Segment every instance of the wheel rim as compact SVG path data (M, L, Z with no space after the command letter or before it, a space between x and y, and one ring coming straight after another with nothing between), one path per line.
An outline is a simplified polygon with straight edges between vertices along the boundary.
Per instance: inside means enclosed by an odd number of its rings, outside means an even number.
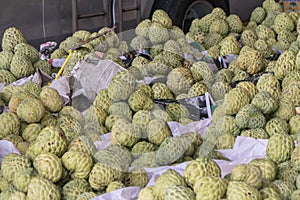
M207 14L210 13L213 8L213 6L208 1L202 0L196 0L198 1L194 1L188 8L185 13L183 20L182 25L184 32L188 32L188 30L193 20L197 18L201 18Z

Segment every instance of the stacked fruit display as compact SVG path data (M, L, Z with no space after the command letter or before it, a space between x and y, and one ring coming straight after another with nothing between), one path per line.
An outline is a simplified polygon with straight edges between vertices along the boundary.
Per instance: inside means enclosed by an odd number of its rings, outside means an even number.
M227 16L223 10L217 8L201 19L195 19L189 31L186 35L177 27L172 25L172 21L164 11L158 10L153 13L152 19L143 20L135 29L136 36L131 41L129 46L113 32L95 40L75 51L63 75L68 75L77 61L95 56L94 51L104 52L104 59L110 59L124 66L118 55L130 49L148 49L153 59L150 60L142 56L135 57L129 67L115 75L107 88L100 90L91 106L84 115L72 106L65 106L56 89L31 82L22 85L6 85L0 93L0 105L6 105L10 111L0 114L0 139L11 141L20 151L21 155L9 154L3 159L0 172L0 199L91 199L104 193L129 186L145 187L140 193L139 199L295 199L299 198L299 157L298 136L300 129L300 118L295 108L300 106L300 59L298 35L299 29L299 16L296 12L284 13L279 5L272 0L266 0L261 7L255 9L247 26L243 26L238 16L234 15ZM26 42L20 31L11 27L4 34L2 44L3 50L0 54L0 81L8 84L34 72L34 67L43 62L38 57L38 52ZM212 122L203 138L197 132L190 132L174 137L167 122L176 121L185 125L193 121L189 109L179 103L168 103L164 109L155 104L155 99L166 100L175 100L202 95L207 92L211 93L218 106L213 114ZM265 158L254 160L247 164L237 165L228 177L221 178L220 167L211 159L223 157L215 150L233 148L236 136L245 136L257 139L269 139ZM238 57L230 63L229 67L214 73L209 64L202 60L202 55L188 43L197 42L214 58L234 53ZM66 57L69 49L96 34L85 31L78 31L61 43L51 57L56 58ZM144 168L173 165L190 160L182 175L173 170L169 170L158 178L154 186L147 187L148 177ZM97 151L93 142L100 140L100 136L110 132L110 146ZM146 77L160 77L150 84L140 83ZM283 50L282 54L276 60L272 48ZM193 55L186 60L185 54ZM98 32L108 30L104 28Z

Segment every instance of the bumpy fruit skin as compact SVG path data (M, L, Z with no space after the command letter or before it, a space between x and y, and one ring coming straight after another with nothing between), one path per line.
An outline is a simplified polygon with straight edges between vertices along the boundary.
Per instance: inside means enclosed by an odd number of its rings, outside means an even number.
M299 157L300 153L300 147L298 146L296 146L292 153L291 157L291 161L296 169L299 171L300 169L300 161Z
M153 168L158 167L160 166L156 163L155 155L157 153L154 151L155 152L150 152L144 153L138 158L134 160L133 161L131 164L132 167L149 168Z
M254 84L252 82L248 81L245 81L238 83L236 87L242 88L246 90L248 93L251 99L253 99L253 98L256 94L258 91Z
M15 173L18 171L31 167L31 163L29 159L26 157L22 155L14 154L7 154L3 159L1 165L1 171L0 171L2 175L8 182L12 182L14 178Z
M167 86L166 84L162 83L154 83L152 87L152 88L154 95L154 99L174 99L174 96L172 92Z
M135 37L131 40L130 45L133 49L145 49L149 47L148 41L144 38L140 36L137 36Z
M109 145L105 150L101 150L97 151L94 155L94 159L98 162L109 165L109 166L114 167L115 165L120 167L123 171L127 171L129 166L131 162L131 156L130 152L127 148L120 145Z
M127 147L131 147L139 141L142 136L142 132L139 126L136 125L131 123L128 123L122 119L118 119L114 124L111 131L111 137L110 135L111 143L114 144L119 144Z
M217 33L210 33L206 35L204 39L204 47L207 49L209 49L214 46L218 44L222 41L223 38L221 34Z
M220 174L221 172L219 167L213 160L205 158L198 158L188 163L188 164L185 169L183 175L188 185L193 186L198 178L206 176L213 176L220 177Z
M267 199L280 200L280 196L279 192L275 189L271 187L264 187L266 188L262 188L260 191L261 195L263 199Z
M122 158L118 155L113 152L106 149L107 150L98 150L93 156L93 157L95 161L100 163L105 164L110 167L117 166L124 170L124 171L126 170L127 171L128 170L128 166L125 162L125 159Z
M267 13L265 9L261 7L258 7L254 9L251 14L250 21L254 21L258 24L261 24L265 18L267 14Z
M296 182L296 177L297 179L298 172L296 168L296 164L295 166L294 163L289 160L289 161L284 162L277 165L277 179L284 181L287 181L293 184Z
M155 196L154 194L153 187L144 187L146 188L142 188L140 192L139 191L138 200L155 200Z
M82 193L78 195L77 194L77 199L75 200L89 200L94 198L97 197L97 194L93 192L85 192L83 193Z
M207 92L208 92L208 88L206 84L201 82L195 82L197 83L193 84L191 88L189 89L188 94L189 96L193 97L203 95Z
M15 134L18 135L20 128L20 122L16 114L5 112L0 115L0 139L2 139L7 136L11 134Z
M27 198L29 199L44 200L59 200L61 199L61 195L59 190L56 185L55 185L50 181L41 177L37 176L32 178L29 185L28 186Z
M278 14L275 19L274 22L274 30L278 35L282 30L286 30L293 31L295 27L293 20L289 15L283 12L283 13Z
M169 169L167 171L157 178L155 185L153 189L155 195L159 198L163 199L165 192L166 189L173 186L186 186L186 184L183 177L177 172L174 170Z
M228 200L235 200L239 199L248 200L248 199L259 200L261 199L261 195L257 189L243 182L237 181L229 181L228 187L227 190L227 194L226 196Z
M260 189L263 183L262 172L259 166L242 164L239 164L234 167L231 174L231 180L236 181L241 181L255 188Z
M278 107L278 103L277 100L268 92L264 91L256 94L252 100L251 103L252 104L258 108L264 113L262 114L270 114L276 111Z
M266 120L262 112L257 108L251 104L245 106L236 114L235 121L235 122L240 129L251 128L249 129L260 128L264 128L266 124Z
M145 141L141 141L137 143L133 146L131 153L132 151L132 155L136 158L140 157L143 154L149 152L155 151L155 145L151 143Z
M5 104L5 105L9 105L8 104L12 96L17 93L23 91L23 87L19 85L7 85L6 87L5 85L1 92L1 97Z
M191 72L190 69L182 67L179 67L174 69L168 74L167 81L167 85L171 91L175 94L186 93L193 84L194 82L194 80Z
M97 122L102 125L105 123L106 118L108 114L105 110L100 107L96 107L93 105L89 107L84 117L84 119L86 123L91 122ZM116 104L122 103L127 104L123 102L120 102ZM120 112L124 110L120 109Z
M256 29L256 33L258 37L258 39L264 40L266 41L270 38L276 39L275 38L275 34L273 30L266 26L262 24L261 24L257 26Z
M89 155L94 155L95 151L96 153L96 148L93 142L89 137L84 135L80 135L79 137L75 138L70 142L68 147L68 151L76 151L91 154Z
M28 123L35 123L40 121L44 115L45 111L45 107L44 106L40 100L35 98L25 98L19 105L17 109L17 114L20 119Z
M93 161L92 156L86 153L73 151L68 151L62 156L61 160L63 164L66 169L73 172L71 176L73 178L82 178L84 179L88 177L91 170L93 166Z
M173 25L169 32L170 38L170 39L175 40L181 39L185 37L185 35L182 29L177 26Z
M193 189L197 196L197 199L210 200L216 199L220 199L225 195L227 187L227 183L228 184L226 180L221 178L222 177L205 176L203 177L201 177L197 178L194 186Z
M300 71L298 70L294 71L293 71L287 74L284 78L281 83L282 88L284 88L288 87L290 83L296 82L300 81ZM298 54L299 56L299 60L300 58L300 53ZM300 62L300 60L298 61ZM300 65L300 63L298 64Z
M34 160L33 165L41 177L45 178L55 183L56 182L62 177L62 165L61 161L55 154L49 153L45 153L37 156Z
M151 20L147 19L143 20L136 26L135 31L136 35L142 37L146 39L149 39L148 30L151 24Z
M258 166L261 170L262 174L262 178L263 178L270 181L274 181L276 177L276 172L277 168L276 163L271 160L263 159L253 159L249 164L249 165L253 165Z
M159 108L156 108L151 111L151 112L154 117L154 118L163 120L163 121L167 122L172 121L172 119L170 115L165 111Z
M93 104L95 107L99 107L103 108L107 113L108 111L108 110L113 101L110 97L109 97L107 88L106 88L104 89L103 89L98 92L94 101Z
M149 110L153 107L154 103L152 99L145 93L141 91L137 90L138 91L133 92L130 96L128 100L128 103L131 109L135 112L139 111L140 110Z
M34 63L34 67L35 69L39 69L46 73L46 74L51 75L52 71L52 67L50 63L48 61L44 60L38 60L38 61Z
M16 172L15 173L14 178L12 183L16 189L17 189L23 192L27 193L28 189L28 186L32 177L34 174L34 169L32 168L25 168Z
M137 186L142 188L146 186L149 181L149 179L147 173L144 168L133 168L128 172L127 172L124 178L124 183L127 187L132 186Z
M188 148L189 148L188 143L189 142L185 142L184 138L178 137L168 137L164 139L164 140L160 145L156 153L156 160L159 165L169 165L175 162L182 157Z
M225 95L225 97L223 105L224 109L224 113L228 115L232 115L237 114L240 109L246 105L249 104L250 100L251 100L247 91L246 91L242 88L235 88L231 90Z
M254 129L248 129L242 130L240 136L249 137L251 137L257 139L269 139L269 136L267 132L262 128L256 128Z
M62 194L63 199L73 200L77 200L77 197L81 194L87 192L92 192L92 189L89 184L85 179L74 179L72 180L71 180L63 186L61 194Z
M180 118L189 118L190 114L188 110L185 106L178 103L171 103L167 105L166 110L166 111L174 121L179 121Z
M167 29L162 25L161 24L156 22L152 22L152 23L149 28L149 39L152 44L159 44L165 42L169 39L169 34L168 29Z
M34 73L35 71L35 70L30 60L26 56L18 55L14 55L12 59L10 70L13 75L18 79L28 76Z
M9 27L11 28L6 29L3 35L2 40L2 49L5 51L13 51L15 46L20 43L26 43L26 41L23 34L18 28L14 27Z
M224 37L228 34L229 30L229 26L226 20L222 19L217 19L219 20L215 20L211 25L209 29L209 33L218 33L222 35Z
M274 181L273 182L278 189L280 195L280 199L285 200L291 199L290 198L292 194L295 189L295 187L293 183L292 182L279 180L278 179Z
M9 71L8 70L0 69L0 83L3 83L7 85L12 83L16 81L16 77Z
M225 56L229 54L239 54L240 50L240 47L238 42L236 38L236 37L230 35L225 38L224 38L220 44L221 45L220 50L220 56Z
M66 58L68 55L67 51L63 50L65 49L59 48L53 51L55 52L52 52L50 58L53 59L62 58Z
M264 58L269 58L275 53L272 50L271 46L267 44L268 43L264 40L258 39L260 40L257 40L254 44L254 48L261 53Z
M194 193L189 187L183 186L175 186L167 188L164 194L164 199L167 200L185 200L187 199L192 200L196 200L196 197Z
M150 111L141 110L137 112L136 112L133 117L132 122L133 124L138 125L141 129L142 133L142 137L145 138L147 137L146 128L149 122L153 119L154 119L154 117Z
M11 112L17 113L16 112L19 105L25 98L30 98L28 97L35 98L35 96L30 93L26 91L22 92L21 92L13 95L10 100L8 106Z
M71 106L64 106L59 112L59 116L66 115L68 115L74 118L81 123L85 122L84 121L84 120L83 116L81 112L75 108Z
M287 121L296 114L295 106L292 101L288 98L282 98L279 100L279 104L278 108L274 114L274 117L280 118Z
M243 70L250 74L255 74L259 72L263 69L263 57L261 53L253 48L247 47L249 46L244 46L241 50L239 57L237 58L238 66L239 67ZM253 45L254 47L254 44Z
M295 65L296 57L295 53L289 50L286 51L284 51L279 57L276 63L274 70L275 75L279 80L283 80L286 75L290 72L296 69L296 63Z
M44 105L45 105L46 109L50 111L51 112L58 112L62 109L63 103L63 102L57 90L53 88L47 87L43 87L43 88L40 94L40 98Z
M117 73L116 74L112 79L108 87L108 96L115 102L122 100L126 100L131 94L134 90L136 84L134 76L129 72L125 70L124 70Z
M289 126L290 134L293 135L300 133L300 116L298 115L294 115L296 116L291 117L289 121Z
M27 152L26 151L26 156L28 156L32 161L38 155L42 153L46 153L47 152L52 153L58 156L59 157L61 157L67 149L67 142L66 137L63 131L59 128L50 126L51 127L45 127L40 133L37 138L35 142L31 144L30 145Z
M289 128L288 123L283 119L277 118L273 118L267 122L265 129L267 133L268 133L270 137L276 133L283 134L288 134L289 130Z
M109 166L105 164L100 163L96 163L93 167L89 175L89 182L91 186L94 190L101 190L103 189L111 183L111 182L121 180L122 176L122 173L121 168L116 167L118 166Z
M195 80L195 81L199 81L204 80L205 83L211 83L213 80L213 73L210 67L207 63L202 61L194 62L191 68L191 71L192 75Z
M230 32L239 33L241 32L243 28L243 24L240 18L238 18L240 17L234 14L229 15L226 19L226 20L228 23L230 28Z
M109 192L120 189L125 187L125 185L120 181L113 181L115 182L111 182L107 187L105 191L108 192Z
M68 143L70 143L74 138L78 137L81 131L82 126L81 125L76 119L71 117L71 116L66 115L62 115L57 119L57 123L56 126L62 129L66 137Z
M275 75L271 74L263 74L259 79L256 85L257 88L259 92L265 91L270 93L275 99L278 99L280 95L281 91L281 88L279 80L277 79Z
M170 17L168 15L164 10L158 9L159 10L155 10L152 16L152 22L160 23L162 25L166 28L168 28L168 29L172 28L172 21Z
M254 44L257 39L257 36L254 30L248 29L246 29L246 30L242 32L241 37L241 39L243 46L247 46L247 48L252 47L250 48L254 47Z
M290 159L294 146L293 137L290 136L286 134L282 134L276 133L274 135L270 137L267 147L266 151L266 155L273 161L277 163L280 163L288 160L289 159Z
M12 51L1 51L0 54L0 69L3 70L8 70L10 69L10 65L14 54L13 53Z
M291 196L291 200L295 200L299 199L300 195L300 190L295 190L292 194Z
M211 93L215 101L221 100L224 99L226 93L227 93L232 89L229 84L229 83L222 81L218 81L214 83L211 88Z
M295 106L296 107L300 106L300 81L293 81L295 82L290 82L287 87L283 88L282 91L282 96L284 96L286 98L290 99Z
M11 200L26 200L26 194L23 192L19 191L12 186L11 186L5 190L1 193L0 194L0 199Z
M49 112L49 111L46 110L44 116L41 120L41 122L40 120L41 125L46 126L56 126L57 122L57 117Z
M20 43L16 45L14 49L14 52L16 55L27 56L31 62L32 63L34 63L38 61L39 59L39 53L37 49L31 45L26 43Z
M150 142L154 144L159 145L163 142L165 138L172 135L171 131L167 123L164 121L160 119L154 119L150 121L147 126L147 133L149 142Z

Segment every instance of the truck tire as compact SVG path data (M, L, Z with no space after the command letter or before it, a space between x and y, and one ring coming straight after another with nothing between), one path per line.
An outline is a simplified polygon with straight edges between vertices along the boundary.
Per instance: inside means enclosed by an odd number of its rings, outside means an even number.
M188 32L190 26L193 19L198 18L200 18L209 13L210 13L213 8L218 7L222 8L226 13L227 15L229 14L228 1L224 0L156 0L152 8L152 13L157 9L161 9L167 12L172 20L174 25L178 26L178 27L182 28L185 33Z

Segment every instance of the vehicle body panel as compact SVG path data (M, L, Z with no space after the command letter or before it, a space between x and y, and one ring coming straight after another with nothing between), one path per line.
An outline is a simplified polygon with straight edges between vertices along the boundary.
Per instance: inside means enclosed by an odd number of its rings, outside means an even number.
M49 1L41 0L28 0L24 1L16 0L2 0L2 6L0 9L0 38L2 38L3 32L9 27L13 26L17 27L22 31L29 43L33 44L36 47L44 41L54 40L59 42L69 36L73 33L72 24L72 0L53 0ZM139 21L150 17L153 5L155 0L114 0L116 5L115 14L115 23L118 32L133 29L139 22ZM96 31L105 26L112 26L113 24L112 10L113 0L77 0L78 4L78 15L82 15L100 12L106 13L105 15L96 17L86 18L78 20L78 29L82 29L90 31ZM230 9L230 13L238 14L244 21L249 19L251 11L257 6L262 5L262 0L242 0L242 4L240 0L229 0ZM43 1L44 3L44 24L43 21Z

